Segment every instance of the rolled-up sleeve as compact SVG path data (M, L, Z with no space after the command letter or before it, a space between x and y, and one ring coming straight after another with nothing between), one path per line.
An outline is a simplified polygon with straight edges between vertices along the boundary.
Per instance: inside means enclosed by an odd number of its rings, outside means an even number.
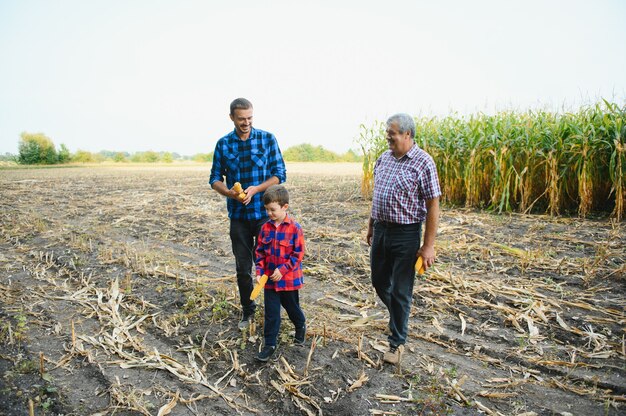
M269 162L270 172L271 176L275 176L279 179L280 183L286 182L286 170L284 161L279 147L276 139L272 134L269 139Z
M215 181L224 181L225 172L225 167L223 164L223 152L224 154L223 145L223 141L221 138L217 143L215 148L210 176L209 183L211 187Z

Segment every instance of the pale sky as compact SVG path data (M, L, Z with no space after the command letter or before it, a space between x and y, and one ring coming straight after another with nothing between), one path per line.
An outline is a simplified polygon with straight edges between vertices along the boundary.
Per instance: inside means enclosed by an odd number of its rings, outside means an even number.
M245 96L254 104L254 127L274 132L282 149L306 142L341 153L355 147L361 122L367 125L401 111L420 117L516 109L573 109L604 97L623 104L626 100L626 1L615 0L381 1L357 0L351 1L145 0L0 0L0 152L17 153L20 132L44 132L58 147L62 142L71 150L169 151L187 155L212 151L218 139L233 129L227 110L232 99Z

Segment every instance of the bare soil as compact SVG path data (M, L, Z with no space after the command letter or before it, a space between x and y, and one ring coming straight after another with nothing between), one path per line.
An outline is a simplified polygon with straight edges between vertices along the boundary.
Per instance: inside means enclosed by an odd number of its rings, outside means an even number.
M0 171L0 415L27 415L31 405L36 415L268 415L621 415L626 401L626 262L625 225L606 218L588 220L530 215L501 215L444 207L437 242L438 262L416 283L408 344L400 367L382 364L388 318L369 281L368 248L364 241L370 202L360 196L359 165L288 164L291 212L304 227L307 251L304 263L306 284L301 294L309 330L305 348L292 345L292 326L284 316L278 353L265 365L254 360L262 341L263 310L259 307L254 327L241 333L236 327L240 316L224 199L208 187L209 166L66 168Z

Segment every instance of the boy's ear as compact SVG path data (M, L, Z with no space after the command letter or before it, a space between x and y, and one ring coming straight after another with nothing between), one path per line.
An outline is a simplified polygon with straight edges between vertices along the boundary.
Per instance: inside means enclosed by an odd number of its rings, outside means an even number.
M283 205L283 209L287 210L289 206L289 203L287 203Z

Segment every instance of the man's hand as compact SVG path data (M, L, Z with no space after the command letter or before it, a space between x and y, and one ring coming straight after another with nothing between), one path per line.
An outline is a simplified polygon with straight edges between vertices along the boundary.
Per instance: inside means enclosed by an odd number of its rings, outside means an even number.
M420 256L422 256L423 264L424 269L426 270L434 264L436 256L434 248L429 246L424 245L418 250L416 256L416 260Z
M426 200L427 215L426 218L423 244L416 254L416 258L421 255L422 256L424 268L427 269L434 264L436 255L434 248L437 231L439 216L439 198Z
M239 200L245 205L249 204L254 194L260 193L257 186L250 186L244 190L246 196L243 200Z
M230 198L234 199L240 202L242 202L242 200L239 196L240 194L234 190L233 189L229 189L226 196Z
M276 282L282 279L282 275L278 268L276 269L275 269L271 276L268 277L274 282Z
M368 224L368 228L366 236L366 243L369 245L367 246L371 246L373 234L373 222L371 219Z

